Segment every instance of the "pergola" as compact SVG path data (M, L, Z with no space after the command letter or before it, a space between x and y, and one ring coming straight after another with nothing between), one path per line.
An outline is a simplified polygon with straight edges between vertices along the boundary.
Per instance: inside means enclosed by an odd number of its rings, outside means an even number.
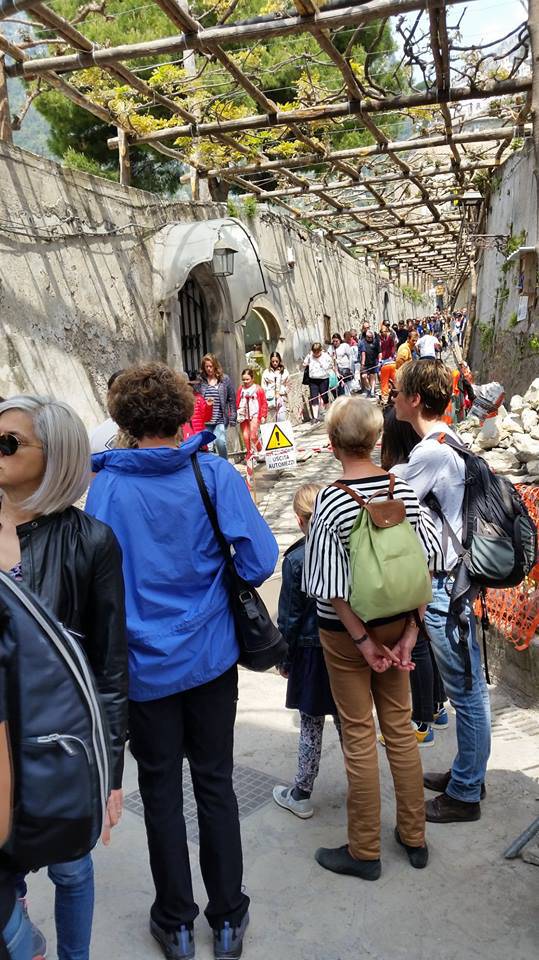
M238 3L231 2L222 23L206 28L189 14L185 0L152 0L169 18L171 36L113 47L99 47L47 4L30 0L0 0L0 20L24 10L47 30L41 42L55 50L60 40L71 52L35 57L0 33L0 49L12 62L0 69L0 138L10 138L5 77L38 78L119 131L108 146L119 151L121 182L129 183L130 153L143 144L196 170L199 181L226 186L283 210L286 216L318 231L353 255L383 264L416 287L430 280L444 279L454 294L474 265L477 248L483 240L485 205L494 172L523 138L532 134L532 83L529 33L526 21L494 44L470 44L461 39L458 22L450 23L456 0L343 0L319 6L316 0L293 0L293 10L244 21L235 18ZM284 110L264 89L236 51L307 33L316 40L316 55L302 55L303 69L318 63L332 70L331 95ZM223 104L235 89L252 108L239 117L205 116L203 111L186 109L184 96L160 92L128 64L148 57L174 63L180 57L195 77L199 63L219 64L226 82ZM130 116L93 101L77 84L79 72L95 66L133 91L135 109L168 117L158 128L140 132ZM364 27L379 23L379 37L388 21L400 42L393 54L394 74L383 86L375 74L369 49L360 70L353 54ZM345 126L363 134L364 145L335 150L330 136ZM187 140L195 149L208 142L226 147L226 160L215 167L203 162L203 150L184 148ZM272 137L296 144L296 150L282 157L271 151Z

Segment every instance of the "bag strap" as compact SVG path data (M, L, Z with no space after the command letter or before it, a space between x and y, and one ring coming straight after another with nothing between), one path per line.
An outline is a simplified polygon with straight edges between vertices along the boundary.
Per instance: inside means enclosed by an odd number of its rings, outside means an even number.
M424 499L425 504L438 516L442 524L442 549L445 557L447 551L448 541L450 539L459 560L464 556L466 550L453 529L444 515L437 497L432 491Z
M229 545L225 539L219 526L216 510L209 494L196 454L192 454L190 459L197 483L207 515L212 527L226 562L227 566L233 566L233 562Z
M373 499L386 493L386 491L375 491L367 500L351 488L341 481L335 481L333 485L345 491L357 502L363 507ZM389 473L388 475L390 479L387 495L387 499L394 500L395 475Z
M343 490L351 496L362 507L364 507L367 501L359 494L351 488L344 483L340 481L335 481L333 485Z

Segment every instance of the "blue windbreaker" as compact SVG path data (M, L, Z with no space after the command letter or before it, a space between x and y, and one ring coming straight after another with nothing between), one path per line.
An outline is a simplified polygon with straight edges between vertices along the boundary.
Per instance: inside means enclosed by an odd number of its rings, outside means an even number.
M195 435L178 448L116 449L92 456L92 467L96 475L89 492L85 510L111 526L122 547L129 647L129 697L138 701L157 699L209 682L227 671L238 659L239 651L227 591L224 584L224 560L205 510L189 457L208 441L208 432ZM234 467L218 456L200 452L197 457L226 541L233 545L236 569L242 577L257 586L272 574L279 554L276 540L252 501L244 480Z

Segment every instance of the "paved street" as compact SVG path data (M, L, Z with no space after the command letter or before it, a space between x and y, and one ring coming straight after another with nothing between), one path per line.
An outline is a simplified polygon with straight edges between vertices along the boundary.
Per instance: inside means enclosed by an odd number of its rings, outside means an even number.
M492 688L494 744L481 822L428 828L431 861L425 872L413 871L393 839L394 803L391 782L383 748L379 747L382 776L383 816L383 873L380 882L370 884L325 873L312 857L318 845L339 845L345 841L345 778L337 735L328 721L320 775L313 795L316 811L311 821L300 821L274 804L270 796L273 784L290 782L294 775L298 728L297 714L284 709L285 682L275 674L255 675L242 671L237 729L237 787L244 842L246 887L252 899L251 924L243 954L251 960L409 960L536 959L539 930L537 907L539 869L521 861L503 861L503 849L539 812L538 711L514 703L508 691ZM157 960L161 953L148 934L147 924L152 892L134 762L128 753L125 784L128 808L108 850L99 846L95 854L97 899L92 957L96 960ZM276 483L261 482L261 508L285 548L296 536L290 503L299 480L329 480L337 469L328 450L312 454L297 475L286 474ZM30 880L31 913L49 937L49 956L53 957L52 888L44 871ZM447 731L438 733L435 746L422 751L426 769L447 769L454 749L454 716ZM186 786L186 808L196 894L202 910L206 903L199 873L194 805ZM197 958L207 960L213 956L209 929L203 916L196 921ZM324 437L317 430L301 442L307 449L323 447ZM278 578L271 580L268 592L270 599L278 596Z

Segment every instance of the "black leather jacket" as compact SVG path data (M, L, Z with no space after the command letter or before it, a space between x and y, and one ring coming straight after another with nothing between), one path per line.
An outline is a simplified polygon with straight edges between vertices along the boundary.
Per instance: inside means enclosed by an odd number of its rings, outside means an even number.
M70 507L60 513L45 516L18 526L17 531L20 543L23 582L45 603L63 625L79 637L93 671L110 727L113 752L112 788L121 788L125 737L127 722L127 694L128 674L124 595L121 552L114 533L108 526L74 507Z

